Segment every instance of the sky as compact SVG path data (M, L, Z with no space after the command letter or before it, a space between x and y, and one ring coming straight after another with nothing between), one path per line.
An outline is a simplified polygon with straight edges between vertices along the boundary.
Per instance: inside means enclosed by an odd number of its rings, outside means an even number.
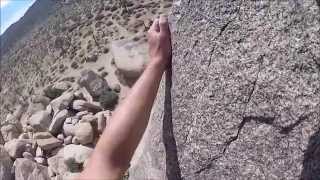
M0 34L1 34L12 24L19 20L25 13L28 9L36 0L0 0Z

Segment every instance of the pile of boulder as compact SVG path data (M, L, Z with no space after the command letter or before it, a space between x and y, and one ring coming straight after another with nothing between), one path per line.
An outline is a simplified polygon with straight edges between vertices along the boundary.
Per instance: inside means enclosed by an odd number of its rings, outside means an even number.
M33 96L28 100L28 104L21 105L12 113L7 116L6 121L1 123L0 150L0 179L13 180L25 180L36 179L41 180L52 179L56 180L61 179L71 179L76 176L82 171L96 144L100 136L108 124L114 108L118 102L118 93L110 88L105 80L94 72L89 70L84 70L76 83L64 81L50 85L44 89L42 93Z

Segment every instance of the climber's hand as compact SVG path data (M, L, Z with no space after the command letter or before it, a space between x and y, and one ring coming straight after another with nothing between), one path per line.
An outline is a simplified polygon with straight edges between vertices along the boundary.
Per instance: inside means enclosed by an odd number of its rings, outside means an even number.
M163 16L160 16L160 19L156 19L153 23L148 32L148 33L149 55L151 60L150 64L155 64L160 67L166 68L167 66L171 61L172 54L171 39L171 35L167 17Z

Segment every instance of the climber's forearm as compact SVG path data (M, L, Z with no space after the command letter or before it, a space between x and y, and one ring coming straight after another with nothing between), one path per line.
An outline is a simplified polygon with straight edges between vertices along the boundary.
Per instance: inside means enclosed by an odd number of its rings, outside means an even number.
M155 98L157 93L158 88L164 69L165 68L160 68L153 64L150 64L141 76L133 87L130 93L123 103L116 110L113 116L110 124L102 136L97 149L100 149L105 156L105 158L114 163L116 163L116 166L128 166L132 156L144 132L148 122L151 109Z
M116 109L112 117L110 124L102 135L91 158L88 169L91 175L93 175L102 172L92 173L97 166L104 167L102 170L108 177L117 174L116 177L122 174L128 167L134 152L146 128L154 100L156 96L161 78L165 68L161 65L156 64L151 59L151 62L131 90L130 94L126 98L122 104ZM105 169L113 170L112 174L105 171Z

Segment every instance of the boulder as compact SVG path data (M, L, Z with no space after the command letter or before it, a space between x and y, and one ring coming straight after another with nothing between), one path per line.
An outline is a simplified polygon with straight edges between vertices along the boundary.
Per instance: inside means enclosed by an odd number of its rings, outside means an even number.
M33 139L37 140L38 139L47 139L52 137L52 135L48 132L37 132L33 134Z
M76 124L75 129L75 136L80 144L85 145L91 143L93 140L93 136L94 134L93 129L90 123L86 122L82 122L84 123L80 123Z
M81 120L78 122L84 122L95 123L97 121L97 117L91 114L87 114L87 115L82 116Z
M13 139L18 138L20 133L16 126L12 124L7 124L9 125L3 125L1 128L1 133L3 138L5 142L7 142Z
M120 40L112 42L111 45L111 51L113 54L115 60L115 64L116 66L125 77L130 79L139 77L140 75L143 71L148 62L148 48L146 43L141 41L134 41L130 39L123 39L125 40Z
M77 145L71 144L64 147L64 148L59 151L58 155L61 157L63 157L64 162L67 166L72 173L74 171L72 170L77 170L85 161L85 160L89 158L93 151L93 149L92 148L81 145Z
M48 174L48 168L45 166L40 165L28 159L23 158L19 158L14 162L14 166L15 178L17 180L32 180L50 180L50 178Z
M56 155L51 157L47 160L49 168L54 174L59 175L59 174L62 175L69 170L67 166L64 162L63 154L58 154Z
M47 151L49 151L56 148L61 146L63 142L58 139L52 136L49 138L41 139L37 139L36 141L39 147L44 150Z
M12 180L14 179L14 175L11 170L13 163L13 162L10 157L8 153L7 153L2 145L0 145L0 180Z
M19 139L14 139L5 143L4 147L5 149L12 158L18 158L22 157L22 153L26 151L28 148L27 144L28 145L32 144L32 142L31 140Z
M116 105L118 102L118 98L119 100L118 94L113 91L106 91L100 96L99 101L102 107L106 109L113 109Z
M94 103L90 102L92 103L82 100L76 100L74 101L73 102L72 107L74 110L81 111L85 111L94 112L94 113L102 110L102 108L96 103Z
M37 95L33 95L31 98L31 102L37 104L35 103L40 103L44 105L45 106L47 106L50 102L50 98L46 97L47 96Z
M89 102L93 102L93 98L85 87L82 87L80 90L80 91L82 94L84 99Z
M61 82L59 82L53 85L50 85L48 86L43 90L45 95L50 98L53 99L54 99L60 96L71 87L71 84L69 82L63 81Z
M46 111L40 111L36 113L29 118L28 122L35 131L47 131L49 127L52 120L51 114Z
M98 97L106 91L110 90L109 89L109 87L107 81L102 78L97 74L94 72L90 70L85 70L81 72L81 76L79 79L78 84L83 87L85 87L93 98L97 98Z
M62 129L64 122L70 115L69 111L65 109L66 110L63 110L57 113L54 117L49 128L49 132L53 134L54 135L60 134L58 133L62 131Z
M69 106L74 98L74 94L72 92L68 92L66 93L65 93L53 100L52 100L50 104L55 114L62 110L67 109L68 109Z

